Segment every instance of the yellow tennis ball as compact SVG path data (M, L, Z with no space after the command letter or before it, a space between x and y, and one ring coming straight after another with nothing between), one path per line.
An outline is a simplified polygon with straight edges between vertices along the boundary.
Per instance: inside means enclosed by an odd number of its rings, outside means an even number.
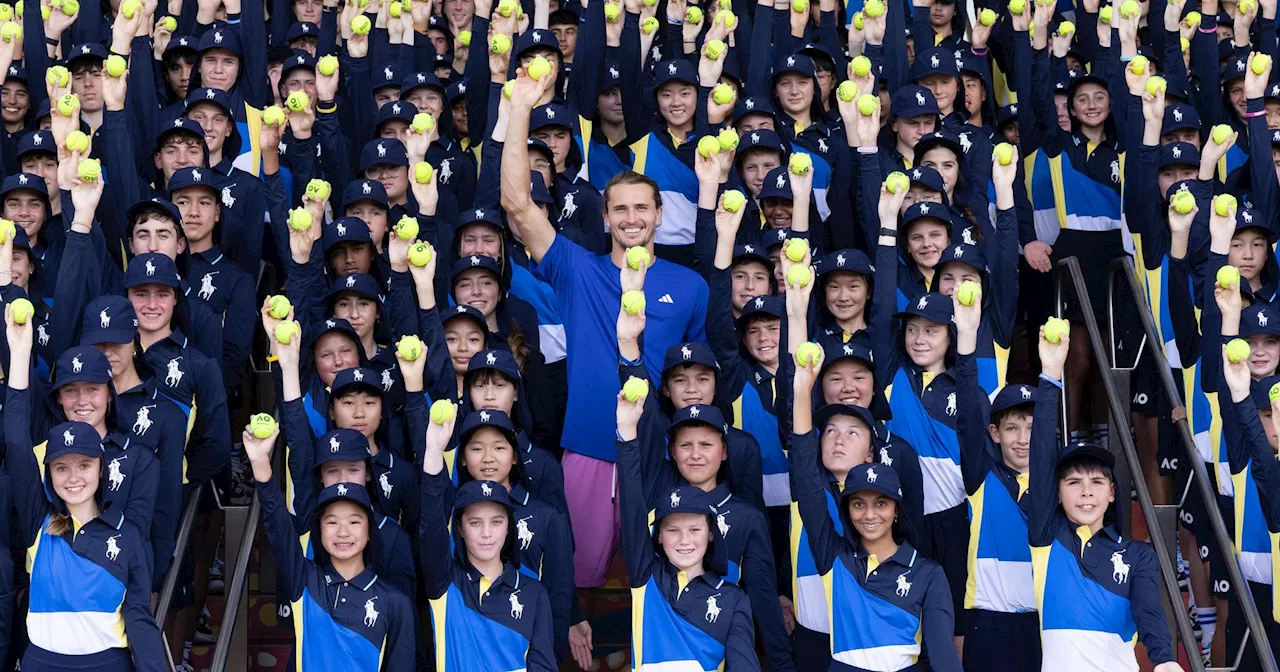
M286 107L291 111L296 112L300 112L308 108L310 104L309 96L303 91L298 90L289 94L286 100Z
M305 194L313 200L320 201L327 200L331 194L331 187L327 181L317 178L309 181L305 189Z
M399 2L393 2L389 7L389 13L392 18L398 18L402 15L403 9Z
M1010 0L1008 6L1009 12L1013 15L1022 15L1026 7L1026 3L1025 0Z
M77 152L86 153L89 148L89 138L83 131L75 130L69 133L65 141L65 148L70 152Z
M98 160L89 158L82 159L78 167L78 174L81 180L87 182L95 181L99 179L101 175L101 165Z
M885 13L885 5L882 0L869 0L865 3L863 11L866 17L871 18L877 18Z
M268 313L272 318L282 320L287 318L292 307L291 303L285 295L271 295L268 300Z
M857 56L852 60L851 65L854 75L860 77L868 75L871 71L872 63L869 58L862 56Z
M252 416L249 423L249 431L255 438L262 439L269 438L275 431L277 426L275 420L270 414L264 413L259 413Z
M724 192L721 197L721 205L726 212L735 213L745 204L746 197L740 190L732 189Z
M275 105L273 105L266 108L263 112L263 123L269 126L279 126L286 122L286 115L283 109Z
M472 32L469 30L464 30L459 32L457 37L459 45L465 47L469 47L472 39Z
M1262 53L1258 53L1253 55L1250 61L1250 67L1255 74L1260 75L1264 73L1271 62L1271 58L1269 55Z
M787 271L786 278L787 284L802 288L805 287L812 281L812 270L807 266L797 264L793 266Z
M74 94L65 94L58 99L57 104L58 112L64 116L70 117L74 115L78 106L78 97Z
M452 403L445 399L441 399L434 402L431 407L430 412L431 421L436 424L442 425L456 416L456 408Z
M130 66L125 62L124 58L115 54L112 54L107 57L107 62L102 66L107 72L107 74L113 77L120 77L124 75L124 71Z
M1009 143L1002 142L997 145L994 150L995 156L999 164L1003 166L1009 165L1013 162L1014 150L1013 146Z
M612 3L606 3L604 9L605 18L607 22L614 22L619 18L620 11L617 5Z
M296 322L289 321L285 321L278 324L275 328L274 333L277 341L283 345L287 345L291 343L295 337L300 334L300 330Z
M1145 56L1137 55L1130 60L1130 66L1131 72L1135 75L1140 75L1145 74L1147 66L1149 62Z
M1213 199L1214 210L1217 215L1225 217L1228 216L1236 210L1237 206L1236 198L1230 194L1220 194Z
M1145 85L1145 90L1154 96L1158 96L1164 94L1167 89L1167 81L1161 76L1156 75L1148 78L1148 79Z
M414 179L417 184L428 184L434 172L434 168L425 160L414 165Z
M700 24L702 21L704 16L702 11L699 7L693 6L689 6L686 11L685 20L687 23L696 24Z
M807 153L794 153L789 160L789 169L792 174L799 175L807 174L811 169L813 164L812 159Z
M1252 0L1241 0L1238 4L1238 8L1241 13L1248 15L1255 14L1257 9L1257 3Z
M996 13L990 9L983 9L980 14L979 18L980 22L983 26L989 26L993 25L997 18Z
M125 0L120 6L121 13L125 16L126 19L132 19L138 11L142 9L142 2L139 0Z
M851 80L847 80L842 82L837 89L837 94L840 99L845 102L852 102L858 95L858 87Z
M797 364L802 367L813 366L818 365L823 360L823 352L820 346L813 342L809 341L805 341L798 346L795 355L795 359Z
M622 294L621 300L622 308L628 313L635 316L644 310L646 301L643 292L639 290L628 290Z
M809 7L809 0L792 0L792 10L797 13L804 13L808 11Z
M1229 362L1234 363L1238 363L1247 360L1251 354L1251 350L1247 341L1239 338L1236 338L1229 341L1226 345L1226 352Z
M418 133L423 134L430 132L435 128L435 118L429 113L421 112L414 115L412 119L411 126L414 131Z
M801 238L790 238L784 244L784 252L787 258L793 262L801 262L809 251L808 240Z
M1213 127L1211 135L1214 142L1220 145L1224 144L1230 140L1233 134L1232 128L1226 124L1218 124Z
M9 5L0 4L0 21L8 21L12 19L14 15L13 8Z
M15 224L11 220L0 218L0 244L3 244L16 234L16 229Z
M634 246L627 249L625 256L625 260L628 266L634 270L640 270L649 266L652 260L649 251L644 246Z
M352 21L352 30L355 35L363 35L368 34L372 27L372 23L368 17L362 14L355 17Z
M892 171L885 179L884 186L890 193L895 194L906 191L909 187L909 180L903 172L897 171Z
M58 65L48 68L46 76L46 81L53 86L66 86L70 80L70 73L66 67Z
M864 93L859 96L858 101L858 108L860 113L865 116L873 116L879 108L879 101L878 97L869 93Z
M417 218L409 215L405 215L399 220L395 226L395 234L399 239L407 241L414 240L420 232L420 226Z
M698 153L705 158L709 158L720 150L720 146L718 140L715 136L704 136L698 141L697 148Z
M424 267L432 260L433 250L429 244L420 241L411 246L409 252L409 262L415 266Z
M1074 34L1075 30L1075 25L1069 21L1064 21L1060 23L1057 31L1060 36L1068 37Z
M981 291L981 287L978 283L971 281L963 281L956 288L956 294L958 302L964 306L974 306Z
M27 298L18 298L11 303L12 309L12 319L15 324L25 324L34 315L34 306Z
M623 384L622 390L624 397L628 402L635 403L645 398L648 392L648 383L644 380L640 378L632 376Z
M727 84L721 83L713 87L712 95L713 101L720 105L727 105L733 101L734 92L732 87Z
M865 25L865 18L864 13L860 11L854 14L853 21L852 20L855 29L860 30L864 29Z
M1139 16L1140 12L1140 4L1135 0L1125 0L1120 5L1120 13L1122 18L1133 18Z
M397 344L397 351L401 358L407 361L416 361L422 354L424 349L424 345L421 339L415 335L407 335L401 339Z
M646 17L641 24L641 30L646 34L652 34L657 31L660 26L660 23L656 17Z
M80 8L78 0L65 0L61 7L63 14L69 16L73 16L77 14Z
M509 18L517 11L518 3L513 0L501 0L498 5L498 13L505 18Z
M296 208L290 212L288 223L291 228L296 231L305 231L311 228L313 221L311 213L303 208Z
M1102 8L1099 13L1099 19L1102 24L1110 24L1113 17L1113 8L1109 5Z
M718 133L717 140L721 151L730 151L736 148L740 142L740 137L736 130L732 128L725 128Z
M657 0L642 0L642 6L653 7L657 5Z
M527 69L527 73L532 79L539 80L551 73L551 67L549 61L545 58L541 56L536 56L531 60Z
M1218 270L1216 277L1217 285L1224 289L1229 289L1233 286L1237 286L1240 281L1241 277L1239 270L1234 266L1230 265L1225 265Z
M1182 53L1186 53L1190 46L1190 41L1184 37L1180 37L1180 49Z
M515 80L508 80L503 86L502 91L505 98L509 100L511 99L514 88Z
M1044 326L1044 336L1046 341L1053 344L1059 343L1069 332L1069 323L1061 318L1051 317L1046 322Z
M704 46L704 52L709 59L714 60L718 60L724 53L727 49L727 47L723 41L717 39L707 40Z
M317 64L317 71L323 76L332 76L339 66L339 62L336 56L331 55L327 55L320 58Z
M719 10L715 16L715 23L726 28L732 28L736 25L737 21L736 15L732 11L726 10Z
M1275 383L1270 389L1268 394L1269 400L1273 402L1280 398L1280 383Z
M1180 214L1190 214L1194 209L1196 204L1194 196L1189 191L1179 191L1172 197L1171 202L1175 211Z
M490 50L495 54L502 54L508 52L511 47L511 39L505 34L500 33L494 35L490 41Z
M177 22L175 17L171 16L166 16L159 19L158 25L162 28L172 33L177 30Z

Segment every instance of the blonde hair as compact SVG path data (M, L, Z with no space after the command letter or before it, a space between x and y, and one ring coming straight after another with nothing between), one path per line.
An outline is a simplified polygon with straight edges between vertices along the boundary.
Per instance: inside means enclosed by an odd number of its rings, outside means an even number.
M60 537L72 531L72 521L70 516L58 513L51 513L46 529L49 535Z

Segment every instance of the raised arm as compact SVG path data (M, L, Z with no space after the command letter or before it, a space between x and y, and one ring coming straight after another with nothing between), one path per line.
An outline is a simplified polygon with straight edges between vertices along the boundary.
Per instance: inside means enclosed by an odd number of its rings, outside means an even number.
M631 586L635 588L642 586L649 580L655 558L655 551L650 537L649 516L650 509L645 497L638 455L638 424L643 412L643 398L633 402L626 399L625 392L619 392L617 399L617 423L618 489L620 498L622 550Z
M530 78L523 68L519 68L513 86L506 138L520 140L506 143L503 149L501 177L501 203L516 236L525 246L534 262L541 262L557 235L548 218L531 199L527 145L522 139L528 137L530 114L552 83L549 76L536 80Z
M1059 399L1061 394L1065 358L1069 345L1069 330L1065 330L1058 343L1051 343L1046 339L1041 326L1039 345L1042 368L1040 383L1034 394L1035 406L1030 445L1030 483L1027 494L1032 497L1028 523L1029 542L1033 548L1046 547L1052 542L1054 531L1052 522L1058 505L1057 489L1053 479L1060 441L1058 434Z

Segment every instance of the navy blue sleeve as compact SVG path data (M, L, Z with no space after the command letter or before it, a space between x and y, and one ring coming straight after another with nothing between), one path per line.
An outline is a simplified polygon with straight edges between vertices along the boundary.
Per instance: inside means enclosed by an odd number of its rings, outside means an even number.
M481 161L477 181L475 207L499 207L500 183L500 166L502 150L504 143L487 138L481 146Z
M394 340L399 340L402 336L418 333L417 307L413 279L408 271L399 272L392 270L390 276L389 283L390 289L384 304L385 313L389 318L387 326Z
M638 14L634 19L629 13L623 28L618 54L620 74L619 85L627 135L623 142L625 147L639 140L648 132L649 122L647 115L648 106L642 92L642 78L646 54L641 53L641 45Z
M4 409L4 439L7 469L11 478L13 507L19 536L14 539L19 540L23 549L30 547L37 539L44 521L49 512L48 501L30 436L29 418L31 411L30 390L7 388Z
M651 509L645 499L638 452L640 448L636 440L627 441L617 440L618 491L620 500L621 532L621 545L631 587L636 588L644 585L650 577L652 565L655 561L655 551L651 540L648 516Z
M826 574L836 561L840 544L844 543L837 533L827 507L827 486L819 462L819 439L816 431L812 430L803 435L791 434L788 441L791 472L791 484L792 498L798 505L799 512L808 535L810 548L819 574Z
M730 463L732 492L763 511L765 505L763 497L763 472L761 452L757 439L748 432L731 429L728 459ZM735 436L740 440L733 440Z
M1250 202L1254 209L1255 220L1261 219L1261 225L1274 232L1277 228L1277 178L1275 170L1266 170L1266 161L1258 163L1261 169L1250 170L1251 184ZM1247 118L1249 153L1251 157L1265 157L1269 155L1272 145L1272 132L1267 125L1263 100L1250 98L1247 102L1248 113L1257 115Z
M398 600L393 603L395 607L394 611L388 614L391 618L382 651L382 667L386 670L414 670L417 651L416 650L417 639L415 629L415 617L412 600L416 597L412 594L399 595ZM332 12L326 9L326 16Z
M41 83L40 73L45 73L51 65L47 50L45 33L41 11L25 12L21 18L23 41L22 63L32 81L28 88L30 110L36 110L48 97L46 88ZM93 14L92 10L86 9L85 14ZM86 20L83 14L77 21ZM71 45L66 45L68 51ZM192 16L196 15L193 9Z
M451 582L453 563L450 556L450 539L449 522L452 515L453 487L446 470L442 470L438 475L422 474L420 492L422 500L422 513L419 530L419 562L424 581L423 585L428 599L437 599L445 594Z
M769 670L776 672L796 670L792 659L792 648L783 621L776 580L776 569L769 532L767 517L753 513L752 519L757 523L748 528L749 539L745 546L745 552L742 562L742 583L764 644Z
M551 605L547 591L539 591L535 605L535 616L533 629L526 658L527 672L556 672L559 668L559 663L554 650L553 622Z
M189 482L196 484L208 481L228 464L231 451L230 423L225 389L222 384L222 378L213 362L207 360L201 370L195 371L196 391L196 420L188 446L187 475Z
M1131 566L1129 594L1132 614L1141 640L1147 651L1148 658L1154 666L1176 660L1172 651L1171 637L1162 602L1163 590L1160 575L1160 569L1156 556L1148 543L1130 540L1129 545Z
M1227 263L1227 256L1210 252L1204 266L1204 273L1201 280L1204 294L1202 310L1200 316L1201 344L1201 386L1205 393L1218 393L1223 384L1220 348L1224 336L1236 336L1237 334L1223 335L1222 330L1222 315L1214 298L1214 287L1218 270Z
M739 598L734 601L734 606L725 644L725 656L723 669L727 672L760 672L760 662L755 649L755 631L750 600ZM773 601L777 607L776 596ZM784 628L781 632L786 633Z
M241 71L239 79L246 85L246 96L248 104L260 110L272 104L274 97L270 89L267 52L268 47L265 3L256 1L242 3L238 25L244 56L241 60Z
M961 452L961 467L966 492L970 495L976 493L992 467L989 449L989 433L990 403L986 394L978 384L976 359L974 353L958 355L952 372L955 380L958 409L956 416L956 432Z
M547 591L549 611L553 620L553 635L557 660L567 656L569 651L568 634L571 606L574 600L573 551L573 542L567 514L557 512L552 523L547 526L547 532L551 535L544 546L543 563L540 579Z
M388 547L384 547L378 568L379 576L396 588L407 595L417 595L416 574L413 561L414 554L408 535L392 520L387 520L385 526L392 526L395 531L389 535L391 540Z
M159 593L173 558L179 521L184 509L183 469L186 429L183 416L174 405L166 405L168 412L164 412L165 424L160 427L162 431L156 447L157 469L157 484L155 500L155 513L152 521L151 536L154 553L153 592Z
M92 300L105 292L100 282L103 263L93 246L90 235L68 230L65 235L65 244L54 295L55 304L59 310L52 311L50 335L54 356L59 355L74 344L73 340L79 329L84 307Z
M707 319L707 342L721 367L718 373L717 394L723 399L732 400L741 395L749 377L749 363L740 353L737 333L732 314L732 286L731 271L726 269L715 269L711 274Z
M1280 461L1275 460L1275 453L1271 447L1257 411L1251 398L1247 398L1240 403L1232 402L1233 410L1240 431L1232 439L1240 442L1237 452L1244 453L1251 464L1251 469L1269 531L1280 532ZM1229 437L1224 433L1222 438L1225 442Z
M939 566L933 565L929 573L923 601L921 617L924 649L928 656L931 669L937 672L960 672L962 667L953 642L954 618L952 594L945 575Z
M603 70L605 66L606 34L604 11L605 2L601 0L589 0L580 21L573 68L569 75L569 102L578 114L588 119L594 119L597 106L597 97L601 83ZM590 138L582 138L586 143ZM628 13L627 20L632 17Z
M138 544L131 552L125 595L121 611L129 646L133 655L136 672L164 672L168 670L160 632L151 610L152 565L150 554L144 550L147 544L145 535L134 528L128 533Z
M152 532L153 521L156 510L157 492L159 476L159 466L153 454L143 451L138 451L136 456L129 454L130 459L136 459L138 463L133 467L132 481L128 488L128 496L124 504L124 517L148 533ZM147 566L150 570L151 563L149 558Z
M463 75L463 79L467 94L464 100L469 120L478 120L468 124L468 135L472 147L486 142L492 129L488 123L477 123L480 119L487 119L490 102L490 87L492 75L488 61L488 52L478 49L473 58L469 56ZM477 14L472 19L471 32L473 36L487 36L490 22L488 17L482 17ZM496 202L497 197L495 191L492 202ZM486 194L483 190L478 194Z
M255 289L252 279L248 275L232 274L236 279L231 289L232 297L223 316L223 342L221 366L225 389L237 389L244 374L245 364L249 357L253 339L254 331L260 324L256 308ZM256 237L261 240L260 230Z
M746 96L771 96L768 84L772 68L772 51L771 46L775 9L769 4L759 3L755 9L753 31L750 44L758 46L750 51L750 56L746 82Z
M1018 292L1019 287L1018 276L1019 243L1016 209L996 210L997 229L995 249L996 254L990 269L990 300L986 302L984 317L992 328L993 339L999 347L1009 348L1013 340L1014 324L1017 314Z
M1201 25L1193 34L1190 41L1192 78L1199 81L1199 89L1204 92L1197 105L1201 114L1202 123L1206 126L1225 122L1222 98L1218 93L1221 89L1216 15L1206 14L1202 19Z
M1196 316L1190 288L1190 273L1188 261L1170 256L1169 261L1169 280L1166 288L1169 314L1180 359L1189 365L1195 362L1200 356L1202 341L1199 322Z
M285 506L279 485L274 478L266 483L256 482L256 490L261 506L261 516L276 568L276 580L283 580L285 585L277 587L277 592L282 591L292 602L300 599L305 589L305 576L307 559L303 557L301 547L290 516Z
M1048 546L1054 539L1053 521L1058 505L1057 489L1054 480L1054 471L1058 450L1058 405L1061 384L1042 375L1034 393L1035 406L1030 445L1029 487L1025 496L1031 497L1028 524L1029 543L1034 548Z
M292 497L286 500L291 512L295 516L296 533L300 535L304 532L318 494L318 486L313 472L315 463L315 437L306 414L304 398L280 402L280 418L285 431L287 477L286 486L292 490Z
M458 401L457 377L454 371L450 354L444 336L441 317L437 308L418 311L420 330L426 349L428 359L424 373L425 381L430 398L434 400L446 399L452 402Z
M640 462L641 481L644 489L646 505L653 509L656 505L658 493L670 487L672 483L673 466L668 459L667 432L669 423L658 403L659 388L648 378L648 370L643 364L635 365L619 360L620 385L633 376L649 384L650 391L643 400L644 409L637 430L637 457Z

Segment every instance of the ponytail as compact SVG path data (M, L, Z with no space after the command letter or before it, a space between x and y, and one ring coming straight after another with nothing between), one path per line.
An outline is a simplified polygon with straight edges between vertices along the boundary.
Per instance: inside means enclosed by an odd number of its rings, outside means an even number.
M525 339L517 321L513 318L509 320L509 328L506 338L508 346L517 364L518 369L524 374L529 357L529 347Z
M50 514L50 518L46 528L49 535L57 537L63 536L72 531L72 522L70 516L55 512Z

